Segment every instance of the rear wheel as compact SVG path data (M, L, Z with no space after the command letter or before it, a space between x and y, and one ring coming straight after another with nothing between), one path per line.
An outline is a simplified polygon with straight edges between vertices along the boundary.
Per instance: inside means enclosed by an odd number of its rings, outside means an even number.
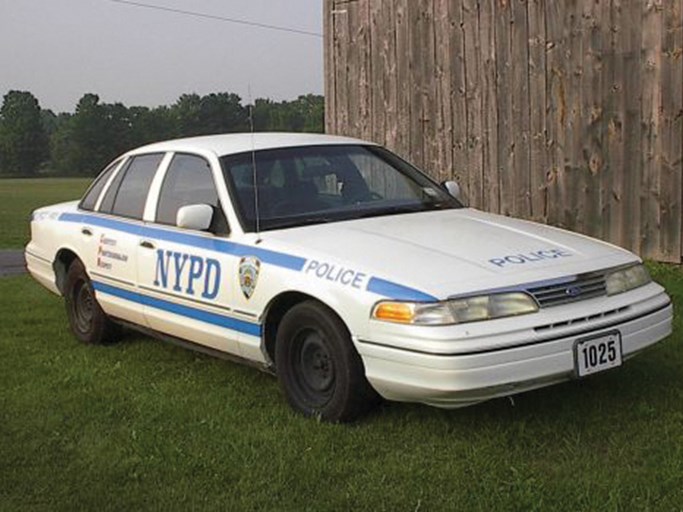
M114 342L119 334L119 327L111 321L101 308L96 299L92 285L83 265L79 260L74 260L67 273L64 290L65 305L71 329L76 338L83 343L92 344L104 344Z
M351 421L367 411L376 403L378 397L367 381L361 359L352 344L346 327L336 315L322 304L312 301L306 301L295 306L284 316L278 330L275 352L278 379L290 405L296 410L307 416L318 416L322 419L333 422Z

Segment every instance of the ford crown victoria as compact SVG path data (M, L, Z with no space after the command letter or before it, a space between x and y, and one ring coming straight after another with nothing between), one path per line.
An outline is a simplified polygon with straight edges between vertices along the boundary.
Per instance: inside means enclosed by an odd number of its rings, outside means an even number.
M662 287L652 281L638 257L615 246L548 226L477 211L460 203L456 183L439 184L381 146L350 138L297 134L235 134L184 139L148 145L123 155L105 169L80 200L37 209L31 219L31 240L26 249L27 267L35 279L64 298L72 333L85 344L115 341L121 324L218 354L240 359L275 373L287 399L295 410L331 421L351 420L369 409L379 399L420 402L450 409L609 370L671 333L672 305Z

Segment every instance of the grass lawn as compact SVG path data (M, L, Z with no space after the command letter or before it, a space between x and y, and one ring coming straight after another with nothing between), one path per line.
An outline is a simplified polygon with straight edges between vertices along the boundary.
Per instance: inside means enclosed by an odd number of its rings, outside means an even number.
M73 199L79 199L92 180L92 178L46 178L42 179L0 179L0 242L0 249L20 249L29 241L29 215L35 208Z
M680 510L683 494L683 325L677 316L674 336L617 369L597 376L517 396L514 400L500 399L466 409L447 411L412 404L386 404L362 422L348 426L320 424L289 411L272 377L232 363L210 358L134 334L113 347L80 346L69 334L61 301L25 276L0 280L0 510L133 510L137 509L264 510ZM652 274L670 290L679 311L683 308L683 271L658 264Z

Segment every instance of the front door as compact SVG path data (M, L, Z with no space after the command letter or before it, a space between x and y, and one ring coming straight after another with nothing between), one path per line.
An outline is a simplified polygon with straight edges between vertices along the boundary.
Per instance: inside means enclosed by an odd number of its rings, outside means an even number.
M219 202L210 164L200 156L178 153L173 156L162 182L153 223L148 225L143 234L139 251L139 290L146 296L145 313L147 323L152 329L222 351L237 354L239 350L237 341L241 332L254 332L259 329L258 325L242 320L232 309L235 290L230 284L237 269L237 258L228 251L232 244L226 239L227 224ZM177 228L176 223L179 207L193 204L208 204L214 208L214 217L210 231L199 231Z

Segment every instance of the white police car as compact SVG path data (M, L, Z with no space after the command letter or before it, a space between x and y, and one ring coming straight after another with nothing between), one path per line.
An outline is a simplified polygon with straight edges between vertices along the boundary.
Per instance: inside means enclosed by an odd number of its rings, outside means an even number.
M81 200L42 208L32 213L32 239L26 249L27 268L40 283L64 297L71 327L77 339L90 344L115 340L120 323L275 371L288 401L298 411L333 421L351 420L369 408L378 398L457 407L607 370L671 333L672 309L670 299L633 254L608 244L547 226L494 215L461 206L454 182L441 186L384 148L355 139L305 134L242 134L201 137L154 144L124 154L101 173Z

